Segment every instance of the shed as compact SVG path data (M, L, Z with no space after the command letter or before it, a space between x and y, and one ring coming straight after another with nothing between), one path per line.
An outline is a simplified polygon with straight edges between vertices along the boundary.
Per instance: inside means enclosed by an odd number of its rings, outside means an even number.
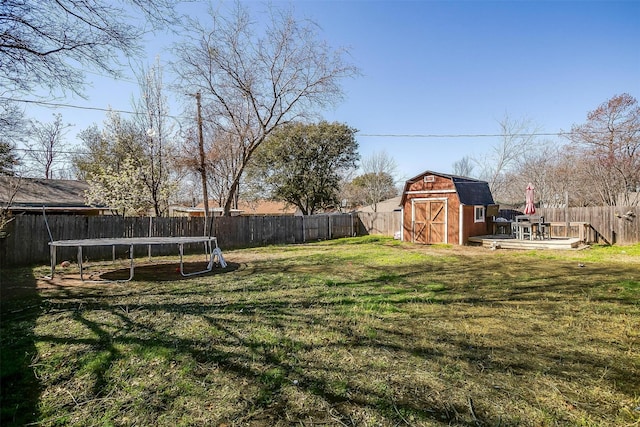
M426 171L406 181L401 199L402 215L402 237L404 241L426 244L446 243L463 245L468 243L468 237L490 234L488 217L496 215L499 207L495 204L487 182L475 179L430 171Z

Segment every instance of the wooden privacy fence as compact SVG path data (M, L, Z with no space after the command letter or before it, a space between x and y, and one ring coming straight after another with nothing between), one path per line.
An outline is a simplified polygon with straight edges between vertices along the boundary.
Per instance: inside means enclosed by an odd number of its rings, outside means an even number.
M619 244L625 245L640 243L640 207L612 207L606 206L603 207L544 208L537 209L536 215L544 216L546 221L559 224L566 223L575 224L588 223L585 240L590 243ZM576 232L579 225L570 225L568 232L570 236L577 236ZM563 233L565 229L558 232Z
M222 249L228 249L278 244L293 244L351 236L373 234L392 236L402 228L400 212L379 213L361 212L356 214L341 214L304 216L254 216L220 217L214 219L211 235L215 235ZM201 236L204 232L203 218L156 218L100 216L87 217L83 216L52 215L47 217L53 240L60 240L109 237L138 237ZM569 223L568 235L574 237L579 235L583 223L588 223L584 240L590 243L621 244L634 244L640 242L640 207L589 207L585 208L541 208L535 213L545 217L546 221L556 224L558 229L553 234L559 236L566 233L562 225ZM6 238L0 238L0 267L22 265L45 264L49 262L49 235L43 217L39 215L17 216L8 226ZM174 245L148 247L136 247L136 255L143 256L152 251L151 255L176 255L178 250ZM88 259L104 259L113 257L112 247L94 247L84 249ZM70 248L60 248L57 259L76 259L75 250ZM185 250L189 252L202 251L201 245L186 245ZM117 256L127 256L128 247L119 247Z
M617 244L624 245L640 243L640 207L585 207L563 208L538 208L535 215L544 216L546 221L552 223L552 237L578 237L589 243ZM401 212L373 213L360 212L358 226L357 235L378 234L393 236L395 232L401 230ZM521 212L500 210L502 216L510 219Z
M375 234L389 236L394 236L396 232L401 232L401 211L395 211L393 212L359 212L358 215L359 220L358 225L357 235L362 235Z
M335 214L333 215L295 216L254 216L218 217L213 220L211 235L216 236L222 250L276 244L290 244L354 236L359 228L357 214ZM202 236L204 232L204 218L189 218L183 217L161 218L135 217L47 215L52 240L89 239L111 237L137 237ZM6 238L0 238L0 267L49 263L50 258L49 245L50 237L43 215L17 216L8 226ZM154 255L174 255L178 253L177 245L155 245L151 247L135 247L135 256ZM110 247L86 247L83 252L87 259L108 259L115 255ZM75 260L77 256L75 248L58 248L58 260ZM119 257L128 256L129 246L117 246L115 256ZM203 248L198 244L185 245L185 252L200 252Z

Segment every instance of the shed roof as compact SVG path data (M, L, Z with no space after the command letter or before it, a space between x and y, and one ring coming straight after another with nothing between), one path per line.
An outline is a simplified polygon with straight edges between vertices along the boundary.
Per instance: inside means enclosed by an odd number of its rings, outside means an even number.
M485 206L494 204L494 200L491 193L488 183L483 181L472 182L470 181L457 181L454 176L453 181L461 203L465 205L483 205Z
M422 179L427 175L433 175L443 177L451 180L459 197L460 203L467 205L493 205L494 201L489 187L488 182L472 178L431 171L426 171L406 181L402 198L402 205L404 203L408 189L413 183Z

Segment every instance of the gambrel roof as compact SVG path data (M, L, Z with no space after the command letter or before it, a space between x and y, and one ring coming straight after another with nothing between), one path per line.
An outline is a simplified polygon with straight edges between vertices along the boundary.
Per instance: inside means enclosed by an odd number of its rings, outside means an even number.
M411 185L416 182L423 179L426 175L433 175L449 179L451 180L457 193L461 204L468 205L480 205L487 206L495 204L489 187L488 182L476 179L430 171L426 171L406 181L403 193L402 205L404 203L406 193Z

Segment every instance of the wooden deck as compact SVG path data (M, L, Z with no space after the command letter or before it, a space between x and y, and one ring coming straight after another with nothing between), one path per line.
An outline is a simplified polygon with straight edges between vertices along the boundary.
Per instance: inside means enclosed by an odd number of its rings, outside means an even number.
M481 245L484 247L498 249L556 249L554 250L580 249L587 246L580 238L556 238L540 240L524 240L516 239L510 235L485 235L483 236L475 236L469 238L469 243L473 245Z

